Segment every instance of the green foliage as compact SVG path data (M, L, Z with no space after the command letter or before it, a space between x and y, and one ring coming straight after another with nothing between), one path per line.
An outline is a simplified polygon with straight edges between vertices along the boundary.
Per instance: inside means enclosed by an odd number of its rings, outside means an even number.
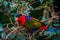
M60 29L56 30L56 33L59 34L60 34Z
M1 19L0 17L0 22L4 24L6 23L10 23L9 18L8 16L3 14L2 12L0 15ZM6 21L6 19L7 19L7 20Z
M3 26L2 22L1 24L0 22L0 33L4 31Z
M16 37L15 36L14 34L13 34L12 34L9 36L11 39Z
M21 34L17 36L16 40L26 40L26 36L24 36L21 32Z
M1 3L3 0L0 0Z
M39 10L31 10L30 14L29 12L30 16L31 16L37 19L40 19L38 18L42 19L43 13L42 15L43 9Z
M12 22L15 23L15 19L14 19L14 16L16 18L15 15L19 13L20 14L21 12L25 11L25 13L28 13L28 12L26 12L26 6L25 6L25 3L27 3L28 2L29 3L28 0L25 0L22 3L21 0L15 0L15 1L11 0L11 1L9 0L10 1L0 0L0 23L2 23L2 24L7 24L10 23L10 17ZM44 12L44 9L48 9L47 12L49 13L49 12L51 12L51 11L48 11L49 9L48 8L50 7L52 9L51 7L52 7L53 4L53 0L39 0L39 2L35 3L34 4L32 3L32 5L30 5L29 6L27 5L27 7L30 7L28 9L30 9L30 16L31 16L37 19L41 20L41 19L44 20L45 18L43 17L44 15L43 12ZM36 21L36 20L30 20L26 22L25 25L26 27L31 28L31 29L38 28L42 26L42 24L40 23L40 21ZM7 30L7 28L5 29L5 28L3 28L3 26L0 24L0 35L1 35L2 39L5 39L6 36L6 33L4 33L6 29ZM16 37L16 40L25 40L26 39L26 36L22 34L22 35L21 34L19 35L19 33L20 31L18 30L17 32L18 32L18 35L16 35L17 37ZM39 35L39 37L37 37L37 40L43 39L42 40L44 39L45 40L46 36L42 34L42 36L41 35L37 33L37 35L34 35L34 36L38 36ZM58 27L59 28L59 23L55 23L56 22L52 23L53 25L49 24L54 27L56 26L56 29ZM53 32L49 32L49 36L47 35L50 38L53 36ZM60 34L60 29L56 30L56 32L57 34ZM9 37L11 38L14 38L15 36L14 34L10 35ZM15 27L16 26L10 25L8 26L9 28ZM29 0L29 1L33 1L33 0ZM26 31L28 33L27 30L23 30ZM1 31L4 31L3 33ZM7 14L9 15L7 16ZM10 16L9 18L8 16ZM47 32L45 34L47 34ZM48 16L48 15L45 15ZM29 38L27 37L27 38ZM11 1L12 1L12 2ZM32 7L33 7L33 8ZM34 9L33 8L34 8ZM22 9L22 10L21 9ZM33 9L33 10L32 9ZM37 10L36 9L37 9ZM40 19L39 19L40 18ZM43 19L42 18L43 18ZM47 23L47 22L46 22ZM54 25L54 26L53 25ZM1 34L2 33L2 34ZM27 34L28 35L28 34ZM10 39L9 40L10 40Z
M6 33L5 32L1 34L2 39L5 39L6 37Z
M42 4L44 0L39 0L41 4Z
M49 0L51 4L52 2L53 4L53 0Z

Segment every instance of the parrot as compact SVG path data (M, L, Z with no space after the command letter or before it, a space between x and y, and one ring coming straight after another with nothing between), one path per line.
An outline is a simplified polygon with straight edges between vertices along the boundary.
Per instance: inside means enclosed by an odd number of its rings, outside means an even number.
M16 20L19 24L21 26L25 27L28 31L32 33L36 31L37 30L47 30L47 27L42 25L42 24L39 20L27 15L22 14L18 14L17 16L16 14Z

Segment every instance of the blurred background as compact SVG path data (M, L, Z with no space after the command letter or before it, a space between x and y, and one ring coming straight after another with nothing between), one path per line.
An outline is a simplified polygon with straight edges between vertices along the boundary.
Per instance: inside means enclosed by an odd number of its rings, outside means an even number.
M60 21L60 17L55 17L55 16L60 16L60 0L0 0L0 40L60 40L60 22L59 21ZM50 19L48 21L47 20L45 22L42 22L43 25L48 25L48 30L45 31L41 31L41 30L37 32L36 33L34 32L33 34L31 34L31 36L29 36L29 33L28 30L25 29L25 30L21 31L20 28L16 30L16 32L10 34L9 37L6 39L7 35L12 31L15 30L18 25L16 21L16 16L17 14L22 14L22 13L33 17L33 18L38 19L39 21L42 21L49 18L52 18L52 19ZM53 19L52 17L54 17ZM31 37L31 38L28 38ZM25 33L27 33L25 34ZM27 24L28 25L28 24ZM35 29L36 30L36 29ZM34 33L35 33L35 34ZM40 34L41 33L41 34ZM33 35L34 34L34 35Z

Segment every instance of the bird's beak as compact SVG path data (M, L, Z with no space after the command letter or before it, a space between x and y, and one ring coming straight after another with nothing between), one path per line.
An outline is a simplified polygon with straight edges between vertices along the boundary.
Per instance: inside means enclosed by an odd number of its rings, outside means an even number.
M18 19L20 18L16 17L16 21L18 21Z

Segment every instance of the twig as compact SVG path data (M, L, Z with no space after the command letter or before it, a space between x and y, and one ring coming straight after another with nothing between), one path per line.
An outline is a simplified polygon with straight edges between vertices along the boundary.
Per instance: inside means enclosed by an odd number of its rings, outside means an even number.
M60 10L59 12L57 12L55 16L59 14L60 14Z
M48 24L45 26L48 27L49 25L53 20L51 19L52 20L48 20Z
M32 36L30 32L28 35L28 39L31 40L32 40Z
M48 26L53 20L54 19L49 19L51 20L47 20L49 21L47 25L45 26ZM60 12L60 11L58 12L57 12L55 16L57 16Z
M20 28L20 27L16 27L16 29L15 29L9 33L6 37L6 39L13 33L16 31L17 31L18 28ZM19 30L24 30L25 28L21 29Z
M9 34L11 34L16 31L19 27L16 28L16 29L12 31L7 35L5 40L11 35Z
M7 25L8 30L11 31L11 30L8 26L10 23L8 24Z
M29 5L31 5L35 3L40 1L37 1L31 4Z
M44 22L51 19L55 18L59 18L60 16L53 16L53 17L43 20L40 21L43 22Z

